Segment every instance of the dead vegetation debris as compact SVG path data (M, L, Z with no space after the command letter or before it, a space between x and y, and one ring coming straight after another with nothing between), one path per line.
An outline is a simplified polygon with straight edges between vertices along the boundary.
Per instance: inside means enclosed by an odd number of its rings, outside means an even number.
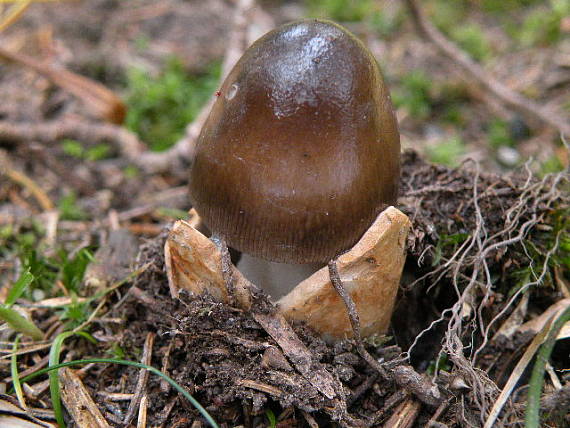
M182 294L180 300L171 300L164 270L162 249L165 234L143 245L138 264L151 264L134 283L127 298L114 312L124 321L120 345L129 355L141 348L149 331L157 332L152 362L156 366L165 365L173 377L190 391L220 420L232 424L239 424L248 419L264 420L268 408L284 415L291 424L302 426L305 422L304 412L310 413L321 425L335 421L344 426L370 426L383 423L396 413L415 409L409 395L401 393L411 385L396 385L381 378L361 357L354 342L344 341L331 345L316 336L305 327L297 325L295 331L318 361L343 384L341 399L327 399L289 364L279 347L250 314L206 298L198 299ZM413 219L416 232L408 255L413 264L423 259L425 274L406 286L427 292L436 287L457 287L455 301L450 299L451 307L431 316L432 325L443 324L438 333L443 346L436 340L421 343L432 347L431 359L445 353L454 366L452 371L442 367L434 372L433 378L446 398L436 407L420 406L412 419L421 425L431 419L463 426L479 426L486 417L500 390L501 379L492 379L495 369L482 370L488 354L499 352L496 341L489 339L498 326L499 315L511 314L515 298L500 300L495 284L485 287L485 276L473 275L476 260L491 271L502 270L506 259L520 256L517 245L525 245L520 236L521 226L527 224L524 237L534 234L537 225L567 204L567 196L560 186L568 177L551 175L542 181L523 176L501 177L480 172L472 165L451 169L426 163L413 152L407 152L403 160L403 205ZM454 255L464 242L441 251L439 264L431 265L436 255L433 242L441 240L441 234L470 233L482 229L485 224L486 236L494 238L482 247L488 254L483 262L475 249L466 256ZM393 375L406 367L408 354L393 342L390 346L368 344L367 349ZM154 397L164 394L158 401L150 400L150 420L160 424L163 407L172 397L157 381L149 381L149 393ZM120 387L120 376L111 376L98 383L96 390L113 391ZM510 402L504 419L521 420L521 406ZM170 411L170 421L187 414L190 409L175 407ZM494 310L478 307L489 294L495 295ZM441 266L455 257L464 257L460 269L451 263L442 270ZM125 376L137 378L135 370L117 368ZM412 348L422 340L425 330L414 341ZM499 350L503 353L513 351L511 346ZM522 284L526 289L534 284Z

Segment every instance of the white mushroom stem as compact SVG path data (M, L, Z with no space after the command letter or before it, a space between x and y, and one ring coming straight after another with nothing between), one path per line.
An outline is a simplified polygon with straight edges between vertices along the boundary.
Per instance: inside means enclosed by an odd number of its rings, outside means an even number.
M242 253L241 257L236 266L246 278L263 289L274 299L278 299L289 293L298 284L310 276L323 267L323 265L313 264L299 264L295 265L283 263L272 262L255 257Z

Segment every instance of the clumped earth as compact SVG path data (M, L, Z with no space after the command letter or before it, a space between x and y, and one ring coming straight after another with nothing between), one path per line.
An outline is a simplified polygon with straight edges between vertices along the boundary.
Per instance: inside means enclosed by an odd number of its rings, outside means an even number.
M383 59L394 98L404 102L398 111L404 144L423 150L403 152L400 207L412 220L406 265L390 332L366 341L366 350L382 363L383 373L366 363L352 340L328 344L300 324L293 327L312 355L341 384L334 399L324 397L300 374L251 314L205 298L171 298L165 273L163 247L169 225L188 211L186 163L155 174L133 167L118 138L93 137L89 131L113 130L107 136L116 137L122 128L107 125L74 96L20 65L0 62L0 129L0 267L2 300L23 269L32 268L35 279L17 303L52 341L58 334L82 325L97 341L96 345L74 335L63 344L62 360L107 356L146 362L168 374L194 396L222 426L394 426L398 420L406 426L482 427L518 362L545 325L539 321L570 298L570 186L568 173L549 173L538 179L530 162L505 174L505 167L491 155L500 150L487 144L492 138L510 141L502 123L492 135L485 132L495 114L506 120L511 114L493 103L481 103L481 93L462 82L442 58L409 27L382 37L353 22L350 27L368 41L374 53ZM129 88L131 111L144 118L174 107L186 76L181 70L203 73L223 56L233 8L225 1L140 2L135 14L125 2L97 0L88 2L37 5L0 37L1 46L53 61L118 91L136 81L141 87ZM152 375L146 380L138 368L98 363L82 371L84 384L110 425L136 424L137 400L115 400L111 394L146 390L148 398L147 426L196 427L203 421L197 411L164 381ZM540 102L563 106L568 86L563 41L556 45L537 48L495 58L496 77L502 78L513 62L520 68L518 90L527 78L536 83ZM560 388L546 381L541 397L542 425L559 428L570 424L569 338L557 340L550 361L550 378L559 380ZM446 114L464 114L456 123L474 156L453 168L428 162L422 146L450 133ZM495 426L522 426L527 399L530 367L521 372ZM552 156L567 166L568 150L552 145L552 130L522 140L519 152ZM23 337L18 363L20 373L47 364L48 347L33 351L34 343ZM35 408L52 409L44 378L32 380L27 404ZM35 131L59 119L78 127L75 133L52 139ZM2 330L1 377L11 377L9 362L15 335ZM295 17L295 6L263 1L276 23ZM144 86L174 54L182 61L172 64L158 87ZM442 395L435 403L421 394L433 378ZM172 96L156 108L136 101L154 97L157 92ZM87 297L113 285L115 289L82 306L74 296ZM38 308L33 305L55 296L64 300L63 306ZM509 44L497 25L490 30L500 50ZM401 11L385 1L388 15L396 22L403 21ZM404 384L400 373L411 368L423 376ZM215 77L205 75L205 86L190 87L208 95ZM450 83L432 86L427 76L405 70L426 69L433 80ZM130 81L132 63L148 70ZM89 262L92 252L105 261L96 270ZM269 301L258 295L258 304L271 311ZM516 116L514 122L528 134L527 124ZM472 22L484 21L488 15L473 13ZM15 126L24 131L15 136L6 131ZM136 129L143 134L151 125L145 122ZM32 183L24 181L13 171L25 173ZM134 270L142 273L120 284ZM47 22L54 26L53 33L41 26ZM88 318L100 303L97 316ZM76 425L67 415L67 426Z
M170 296L163 261L164 233L143 246L138 260L139 266L151 264L128 290L127 298L111 312L123 322L105 334L115 336L123 350L134 357L139 353L150 331L156 333L152 363L157 367L166 365L171 376L191 391L218 421L232 425L266 423L268 410L272 411L284 426L306 424L303 412L308 412L325 426L333 421L349 426L382 424L390 418L394 409L408 397L407 391L384 379L362 359L351 340L329 345L302 326L295 326L297 334L307 345L315 358L340 380L345 388L340 399L328 400L291 368L275 343L249 313L204 298L196 300L186 295L175 301ZM530 241L538 223L548 224L547 219L569 202L551 187L562 178L553 176L542 182L515 175L506 177L479 173L469 163L455 170L426 163L414 152L406 152L403 158L403 185L402 208L414 221L401 301L394 317L392 336L368 343L368 350L387 364L388 371L406 363L399 358L415 337L457 299L452 290L453 277L458 277L463 290L481 249L467 255L467 261L456 272L442 269L442 261L452 258L458 243L436 250L441 235L472 234L479 214L489 236L498 238L486 244L488 248L504 239L507 212L521 202L514 233L531 220ZM480 424L481 413L479 393L496 400L499 387L479 374L488 384L482 391L470 385L458 390L451 386L451 377L464 376L461 370L443 370L435 377L447 401L439 415L439 421L451 424ZM192 419L188 414L198 415L156 379L151 379L148 392L153 396L151 424ZM491 341L482 350L478 361L492 373L499 373L498 385L503 382L509 367L517 362L511 357L529 338L515 336ZM136 370L108 367L101 373L93 372L87 381L94 391L131 391L138 376ZM450 317L445 317L441 325L433 328L411 354L414 365L423 371L437 359ZM488 267L493 273L500 272L507 278L517 267L529 263L521 247L503 244L488 252ZM494 303L483 309L483 322L487 323L503 308L510 289L497 287L493 292ZM424 405L415 423L422 427L431 419L436 409ZM533 292L545 308L556 301L556 296L540 290ZM569 344L562 344L556 351L553 361L563 367ZM480 301L489 291L479 283L471 304ZM521 404L509 407L510 418L520 419ZM471 319L458 334L467 335L476 330ZM179 400L168 416L163 412L173 400ZM473 207L475 182L478 189L478 208ZM494 370L488 361L506 360ZM482 338L477 336L472 347L480 347ZM440 276L439 284L433 279Z

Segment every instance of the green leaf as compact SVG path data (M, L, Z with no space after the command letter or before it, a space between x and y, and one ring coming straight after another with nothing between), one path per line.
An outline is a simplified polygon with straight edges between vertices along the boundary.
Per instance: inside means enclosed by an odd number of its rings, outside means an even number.
M14 330L23 334L31 337L35 340L40 340L43 338L43 334L41 330L31 321L27 319L18 313L15 309L0 305L0 319L4 320Z
M65 427L62 406L60 396L60 391L58 373L57 371L49 371L50 392L52 405L57 422L60 427ZM59 362L63 342L68 338L74 335L78 335L83 337L92 342L96 341L92 336L87 333L79 331L80 332L64 332L58 335L54 340L50 349L49 360L49 367L56 366Z
M22 273L18 279L12 286L5 301L5 306L8 308L14 304L17 299L21 296L27 287L31 284L34 279L33 273L32 275L29 270L29 269Z
M67 329L71 329L78 326L82 325L88 318L90 310L90 299L82 302L78 302L77 295L73 290L70 294L71 294L72 302L64 306L63 310L59 314L60 318L62 321L66 320L70 321L66 326Z
M62 150L65 154L69 156L81 159L83 156L84 151L81 143L75 140L69 139L65 139L61 141Z
M88 217L84 210L79 206L77 204L77 198L75 192L72 191L67 194L59 199L58 204L58 209L60 213L60 218L63 220L69 220L73 221L78 220L84 220Z
M459 157L465 154L466 150L463 140L459 136L455 136L441 142L434 146L428 147L426 151L431 162L442 164L453 167L459 163Z
M96 161L108 158L111 152L111 146L107 144L102 143L89 148L86 152L84 158L89 161Z
M25 401L18 370L17 359L17 352L21 335L18 335L15 340L13 346L12 350L11 363L11 372L13 387L19 402L22 407L25 408Z
M66 254L62 251L61 256L63 260L62 273L62 281L65 287L69 290L78 293L82 281L88 264L94 259L91 253L88 249L81 249L74 258L68 259Z
M272 410L268 409L265 413L267 418L269 422L269 428L275 428L276 426L276 419L275 415Z

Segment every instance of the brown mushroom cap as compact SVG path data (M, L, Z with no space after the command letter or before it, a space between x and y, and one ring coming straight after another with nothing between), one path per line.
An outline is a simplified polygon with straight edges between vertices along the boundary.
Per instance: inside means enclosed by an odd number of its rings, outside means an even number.
M198 139L190 180L190 193L193 204L211 230L225 238L231 247L267 260L290 263L324 263L354 245L382 210L396 201L399 178L399 135L390 97L375 59L362 43L344 28L331 22L319 20L302 20L275 29L256 41L244 54L223 83L220 94Z

